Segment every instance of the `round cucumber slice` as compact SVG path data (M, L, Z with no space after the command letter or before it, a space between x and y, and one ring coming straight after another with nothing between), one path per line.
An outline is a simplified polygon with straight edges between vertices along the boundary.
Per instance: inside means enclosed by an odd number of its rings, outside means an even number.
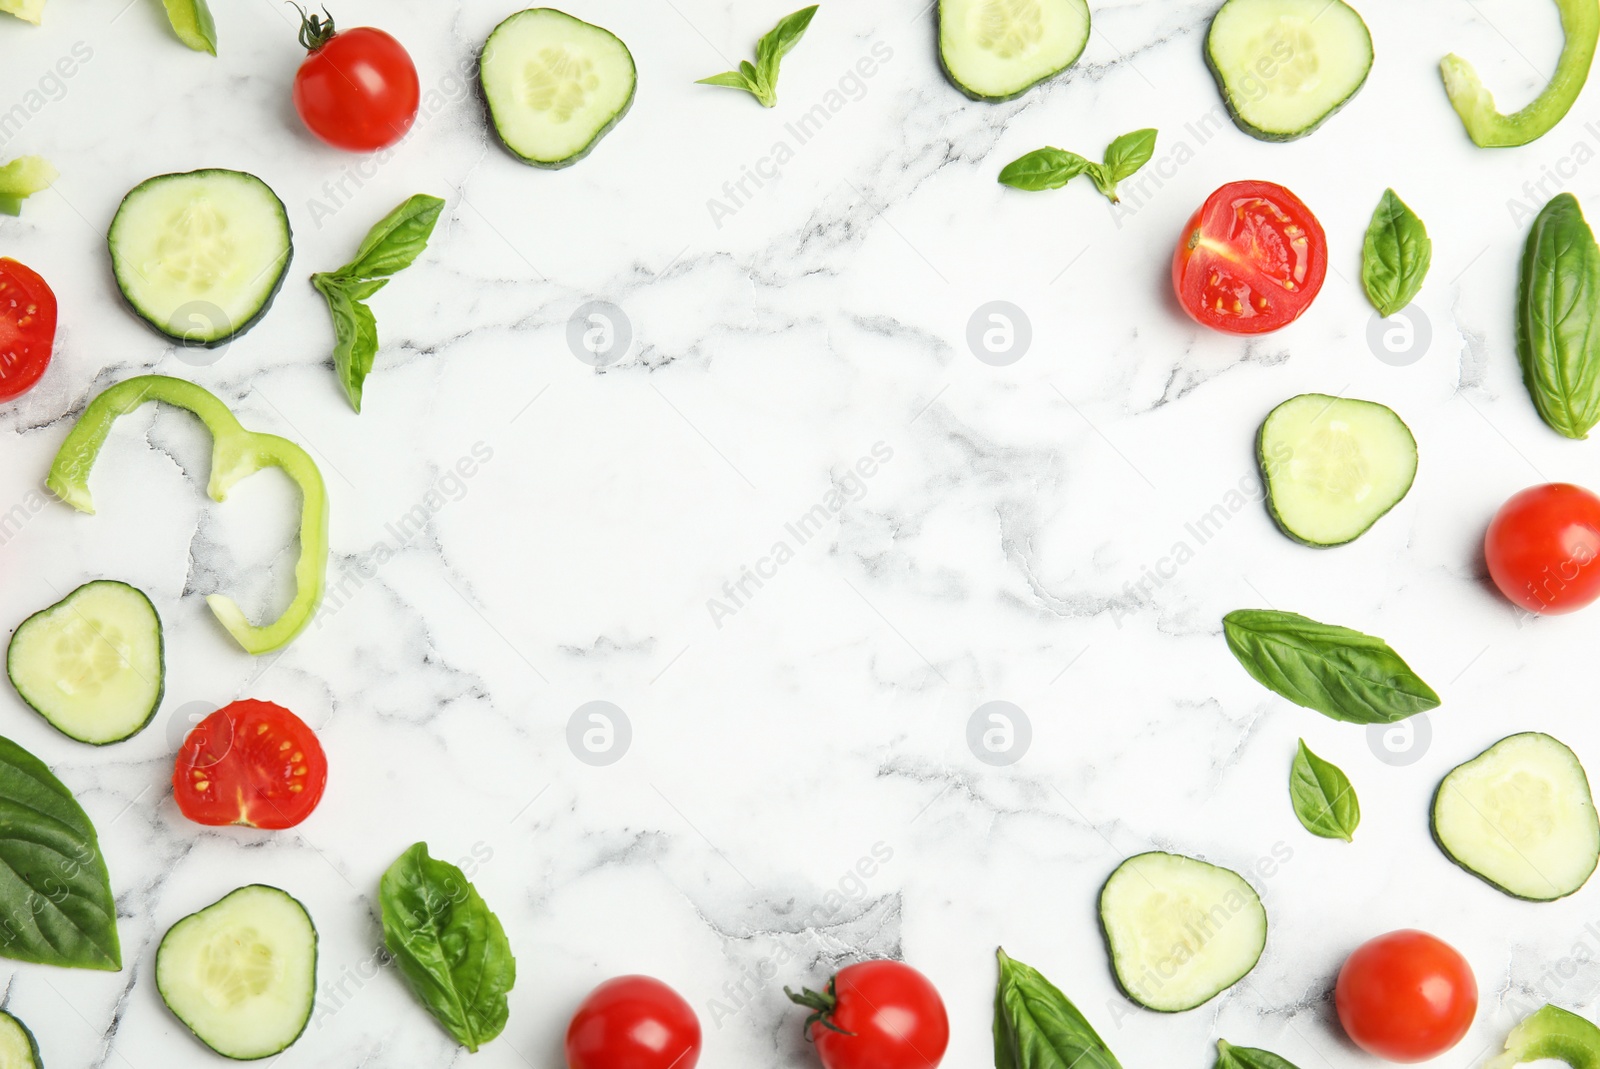
M107 233L118 288L132 309L158 332L186 344L215 347L246 331L267 311L277 293L292 256L292 237L285 206L267 185L255 176L232 170L212 169L151 177L126 194Z
M21 1021L5 1011L0 1011L0 1069L43 1069L43 1063L33 1034Z
M1090 37L1091 16L1087 0L939 0L939 45L941 65L953 85L974 100L996 102L1011 99L1072 66L1082 54Z
M212 905L178 921L163 937L156 954L156 985L165 1004L204 1044L223 1056L239 1060L261 1059L282 1052L299 1038L311 1018L316 986L317 932L303 905L281 889L263 885L249 885L235 890Z
M1269 511L1282 530L1293 539L1312 546L1335 546L1354 540L1403 499L1413 483L1417 465L1416 439L1395 412L1379 403L1306 393L1282 403L1267 416L1258 434L1258 458L1266 486Z
M1455 768L1442 781L1434 799L1432 819L1434 838L1450 860L1507 894L1531 901L1551 901L1570 895L1583 887L1600 862L1600 827L1585 770L1571 749L1543 733L1524 733L1505 738L1475 758Z
M16 629L7 651L8 675L21 698L61 733L79 741L99 745L121 741L141 731L155 715L164 693L164 640L160 618L147 596L125 583L103 580L82 585L60 602L29 617Z
M525 163L546 168L561 168L581 160L625 114L634 99L637 75L632 55L622 41L608 31L551 8L536 8L518 12L500 23L486 41L480 59L480 82L494 130L505 147Z
M1159 851L1132 856L1115 870L1105 884L1100 897L1100 917L1116 979L1123 992L1136 1003L1158 1012L1178 1012L1196 1008L1240 981L1255 967L1265 947L1268 918L1257 894L1238 873L1192 858Z
M1371 33L1358 13L1341 0L1227 0L1213 19L1206 42L1206 58L1235 123L1247 134L1266 141L1287 141L1308 135L1346 103L1363 87L1374 60Z

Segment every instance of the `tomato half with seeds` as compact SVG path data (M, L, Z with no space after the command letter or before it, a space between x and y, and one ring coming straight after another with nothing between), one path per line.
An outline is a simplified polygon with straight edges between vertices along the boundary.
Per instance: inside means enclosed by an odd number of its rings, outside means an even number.
M281 829L297 825L309 816L321 799L326 781L328 761L312 729L290 710L266 701L241 700L215 711L199 723L185 738L176 760L173 783L176 802L186 818L207 825L241 825L265 829Z
M1190 219L1174 256L1173 281L1179 302L1190 317L1208 327L1228 333L1257 334L1278 330L1303 315L1323 285L1328 264L1327 241L1322 226L1303 202L1285 187L1261 180L1230 183L1216 190Z
M51 359L57 323L57 302L52 290L36 272L12 259L0 257L0 402L8 402L24 394L38 383Z

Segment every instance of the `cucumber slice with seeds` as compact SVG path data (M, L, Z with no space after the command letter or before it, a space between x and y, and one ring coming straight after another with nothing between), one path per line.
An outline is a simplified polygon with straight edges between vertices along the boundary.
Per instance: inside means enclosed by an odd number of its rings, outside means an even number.
M59 731L78 741L99 745L121 741L141 731L156 713L164 692L164 640L160 618L146 595L125 583L103 580L82 585L60 602L29 617L15 630L8 649L7 664L9 678L23 700Z
M1086 0L939 0L939 48L942 67L953 85L974 100L996 102L1011 99L1074 65L1085 49L1090 35L1091 15Z
M1403 499L1413 483L1417 465L1416 439L1395 412L1379 403L1306 393L1282 403L1263 422L1258 437L1258 459L1266 485L1268 509L1282 530L1293 539L1312 546L1335 546L1354 540Z
M1364 85L1374 60L1371 33L1358 13L1341 0L1227 0L1213 19L1207 39L1205 57L1237 127L1252 136L1264 141L1287 141L1308 135L1345 105Z
M551 8L535 8L516 13L499 24L486 40L480 59L480 82L494 130L504 146L525 163L544 168L563 168L583 158L625 114L634 99L637 77L633 57L623 42L610 32Z
M35 1038L29 1029L19 1020L5 1011L0 1011L0 1069L43 1069L43 1064Z
M1435 796L1432 817L1434 839L1453 862L1511 896L1534 901L1550 901L1570 895L1583 887L1600 862L1600 825L1585 772L1575 753L1554 738L1540 733L1524 733L1505 738L1475 758L1457 767L1444 778Z
M285 206L264 182L252 175L232 170L212 169L150 178L126 194L111 224L108 239L117 285L131 309L160 333L186 344L215 347L246 331L265 314L278 291L292 255L292 237Z
M204 1044L223 1056L241 1061L274 1056L296 1042L313 1014L318 933L302 904L279 888L253 884L234 891L213 904L175 923L163 938L156 954L156 985L165 1004Z
M1129 857L1108 879L1100 896L1100 917L1117 983L1132 1001L1157 1012L1180 1012L1198 1007L1241 980L1255 967L1265 947L1267 916L1255 891L1238 873L1192 858L1159 851Z

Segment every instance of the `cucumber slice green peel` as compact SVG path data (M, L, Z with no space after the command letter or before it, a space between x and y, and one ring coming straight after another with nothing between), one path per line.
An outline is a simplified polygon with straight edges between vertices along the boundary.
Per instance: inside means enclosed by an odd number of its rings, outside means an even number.
M1546 1005L1516 1026L1507 1037L1504 1053L1485 1063L1483 1069L1511 1069L1515 1066L1546 1059L1564 1062L1573 1069L1600 1069L1600 1028L1583 1018L1553 1005Z
M217 34L215 24L206 0L163 0L170 25L181 42L192 50L217 55Z
M35 1038L29 1029L19 1020L5 1011L0 1011L0 1069L43 1069L43 1064Z
M1600 862L1600 826L1585 770L1572 750L1548 735L1529 732L1508 737L1450 772L1439 785L1432 808L1432 834L1443 852L1460 867L1507 894L1530 901L1553 901L1581 890Z
M1446 92L1473 142L1480 147L1513 147L1527 144L1545 135L1564 118L1580 95L1589 74L1600 36L1600 6L1590 0L1557 0L1565 42L1553 76L1537 98L1519 111L1508 115L1498 112L1493 97L1470 62L1452 53L1439 64Z
M1239 874L1194 858L1154 851L1129 858L1110 875L1100 895L1100 919L1116 981L1128 999L1157 1012L1180 1012L1198 1007L1243 979L1256 965L1265 947L1268 918L1256 892Z
M100 746L129 738L144 728L156 713L164 692L164 645L160 617L146 595L125 583L102 580L82 585L61 601L27 618L14 632L7 653L7 673L22 699L56 729L79 741Z
M155 375L134 377L107 389L91 402L62 444L45 483L54 494L80 512L94 513L87 478L115 420L153 400L185 409L198 417L214 438L208 494L221 503L234 483L264 468L277 467L301 490L300 554L295 567L296 594L279 619L263 626L253 626L232 599L215 593L206 602L218 620L247 652L259 655L285 646L310 623L322 599L328 556L328 499L322 476L314 461L300 446L278 436L246 431L223 402L201 387L180 379Z

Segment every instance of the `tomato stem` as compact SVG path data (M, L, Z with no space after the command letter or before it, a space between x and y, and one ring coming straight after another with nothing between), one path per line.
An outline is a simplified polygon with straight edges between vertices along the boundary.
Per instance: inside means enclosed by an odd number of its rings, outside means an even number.
M805 1032L808 1042L811 1038L811 1026L817 1024L839 1034L850 1036L856 1035L839 1027L832 1022L831 1017L837 1007L836 979L831 977L824 992L817 992L807 988L802 988L802 992L797 994L785 986L784 991L791 1001L814 1011L805 1020Z
M299 42L309 53L314 53L336 34L334 19L324 6L321 17L309 13L297 3L288 0L300 15L302 21L298 36Z

